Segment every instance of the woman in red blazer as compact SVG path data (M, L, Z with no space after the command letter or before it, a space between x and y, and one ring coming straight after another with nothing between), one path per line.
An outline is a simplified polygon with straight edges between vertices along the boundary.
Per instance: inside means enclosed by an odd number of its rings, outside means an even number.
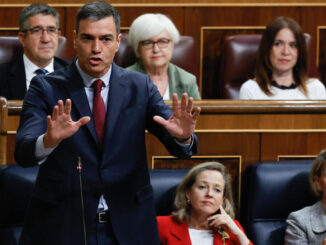
M157 218L161 244L181 245L207 245L205 244L213 245L224 244L245 245L252 244L247 237L238 221L234 220L232 189L229 175L225 166L217 162L206 162L193 167L187 174L179 186L174 203L174 211L171 216L158 216Z

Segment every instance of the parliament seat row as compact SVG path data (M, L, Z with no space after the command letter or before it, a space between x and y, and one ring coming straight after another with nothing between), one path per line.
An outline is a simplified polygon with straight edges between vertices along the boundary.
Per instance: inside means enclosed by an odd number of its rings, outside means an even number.
M235 35L226 37L221 50L221 64L215 69L219 70L218 75L215 79L218 83L218 99L238 99L238 95L241 85L248 79L253 77L256 55L262 35L258 34L251 34L249 35ZM175 45L173 55L171 62L193 74L197 77L198 84L200 80L199 63L199 53L193 37L187 36L181 36L179 43ZM0 37L0 63L7 62L10 58L23 52L22 47L17 37ZM127 67L133 64L137 59L131 46L128 45L128 34L123 32L119 50L114 59L117 64L123 67ZM306 33L305 36L309 52L309 76L314 77L318 77L318 73L316 65L316 58L313 51L313 44L310 35ZM59 40L59 45L56 55L61 58L67 58L66 45L67 41L65 37L61 36Z
M238 216L248 236L254 244L261 245L266 245L283 244L284 233L286 225L285 221L289 213L299 209L316 201L309 190L308 176L312 165L312 160L295 160L297 161L275 162L266 162L254 164L247 168L244 175L240 214ZM8 165L0 169L0 244L8 244L12 245L17 244L21 231L24 217L36 178L38 171L38 167L28 168L24 169L17 165ZM169 215L172 210L176 188L188 170L186 169L179 169L177 170L150 170L150 177L154 192L154 198L157 215Z
M198 54L195 47L195 42L193 37L187 36L181 36L179 42L175 45L173 54L171 62L175 64L190 72L199 77L199 65ZM0 63L4 63L8 61L13 57L23 54L23 48L17 37L5 36L0 36ZM132 48L128 43L128 34L123 33L118 53L115 56L114 60L118 65L123 67L127 67L135 63L137 59L135 54ZM60 36L56 56L65 59L70 59L66 56L67 54L67 40L64 36Z

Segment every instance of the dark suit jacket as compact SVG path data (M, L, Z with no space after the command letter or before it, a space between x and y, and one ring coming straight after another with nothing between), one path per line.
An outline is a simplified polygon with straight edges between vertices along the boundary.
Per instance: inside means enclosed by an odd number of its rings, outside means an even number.
M26 93L26 77L23 59L23 55L20 56L0 65L0 95L10 100L23 100ZM57 57L54 57L54 70L57 70L66 66L71 62Z
M174 221L171 216L158 216L157 219L161 243L163 245L191 245L191 241L190 239L188 223L185 221L180 224ZM240 244L237 238L232 234L228 233L230 237L229 239L225 240L225 245L235 245ZM214 245L222 245L224 244L221 237L218 233L214 233ZM238 221L234 220L237 226L243 231L243 229Z
M153 121L153 116L158 114L168 119L172 113L170 108L163 101L156 87L148 76L135 72L125 70L112 63L107 114L103 144L103 152L100 152L93 120L81 128L71 137L61 142L41 166L37 180L34 193L27 215L22 234L21 244L61 244L83 244L82 221L79 180L78 173L76 169L77 157L81 158L83 165L82 176L87 232L88 236L94 233L95 220L99 199L103 192L108 201L114 231L121 245L153 245L159 243L153 198L153 192L149 177L146 157L145 140L145 129L156 135L173 155L185 158L190 157L197 149L197 139L194 134L194 146L190 150L177 144L173 138L164 128ZM51 114L53 106L57 104L58 99L66 100L71 97L72 103L72 110L71 115L74 122L83 116L92 116L82 80L74 63L65 68L43 77L38 76L33 79L30 88L25 96L20 125L17 133L15 155L17 162L25 167L37 164L35 157L35 144L38 136L44 133L46 129L46 116Z

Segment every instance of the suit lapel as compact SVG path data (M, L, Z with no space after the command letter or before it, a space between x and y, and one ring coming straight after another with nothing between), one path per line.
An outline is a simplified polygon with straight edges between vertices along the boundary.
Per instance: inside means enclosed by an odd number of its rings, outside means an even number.
M57 58L55 57L54 56L54 61L53 65L54 71L59 69L64 67L59 63Z
M187 245L191 245L190 235L189 234L188 228L188 224L185 220L182 224L177 224L173 222L171 223L170 230L170 234L178 240L178 244Z
M10 94L14 97L23 99L27 90L26 85L26 78L23 60L23 56L20 56L13 65L10 70L10 75L8 79L10 86Z
M68 74L71 74L71 76L65 86L66 86L67 90L70 95L72 102L72 103L76 108L79 114L76 119L77 120L81 117L85 116L89 116L92 120L88 123L87 122L86 126L90 132L94 140L98 145L99 143L95 128L95 126L92 113L91 113L87 97L85 92L84 85L82 81L82 79L76 67L74 61L73 64L69 66L69 70Z
M124 78L122 72L119 67L112 63L112 71L110 80L109 85L110 86L109 91L107 110L105 126L105 130L104 137L103 146L107 145L111 139L114 129L117 125L117 121L120 113L121 112L121 108L124 98L125 85L124 84Z
M170 99L172 99L173 92L174 93L181 94L184 92L182 91L180 92L180 87L176 85L181 83L177 82L178 76L177 77L175 66L173 66L170 62L168 65L169 84L169 91Z
M315 204L314 204L312 209L310 213L310 221L312 225L312 230L316 233L324 233L326 230L326 217L325 215L323 206L322 201L320 201Z

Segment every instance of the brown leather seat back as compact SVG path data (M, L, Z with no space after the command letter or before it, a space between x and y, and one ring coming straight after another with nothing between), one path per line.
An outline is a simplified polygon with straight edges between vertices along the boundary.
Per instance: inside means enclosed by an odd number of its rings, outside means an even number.
M219 82L219 98L228 99L238 99L240 87L247 80L254 77L254 72L256 56L262 36L259 34L250 34L246 35L235 35L226 37L223 43L221 58L221 63L218 80ZM315 54L313 45L310 34L305 34L305 39L306 39L309 58L309 76L314 77L318 77L318 72L316 67Z
M0 36L0 63L4 63L8 61L14 57L17 56L21 55L23 52L23 47L19 41L18 37L6 36ZM60 35L59 39L58 50L57 48L56 56L60 57L61 58L66 58L65 54L66 52L66 38Z
M194 38L189 36L180 36L180 41L175 45L171 62L176 65L182 68L195 75L198 81L199 73L199 67L198 52L197 54ZM132 47L128 43L128 34L122 32L122 38L120 44L119 50L115 56L114 60L116 64L123 67L127 67L135 63L137 59L134 52Z

